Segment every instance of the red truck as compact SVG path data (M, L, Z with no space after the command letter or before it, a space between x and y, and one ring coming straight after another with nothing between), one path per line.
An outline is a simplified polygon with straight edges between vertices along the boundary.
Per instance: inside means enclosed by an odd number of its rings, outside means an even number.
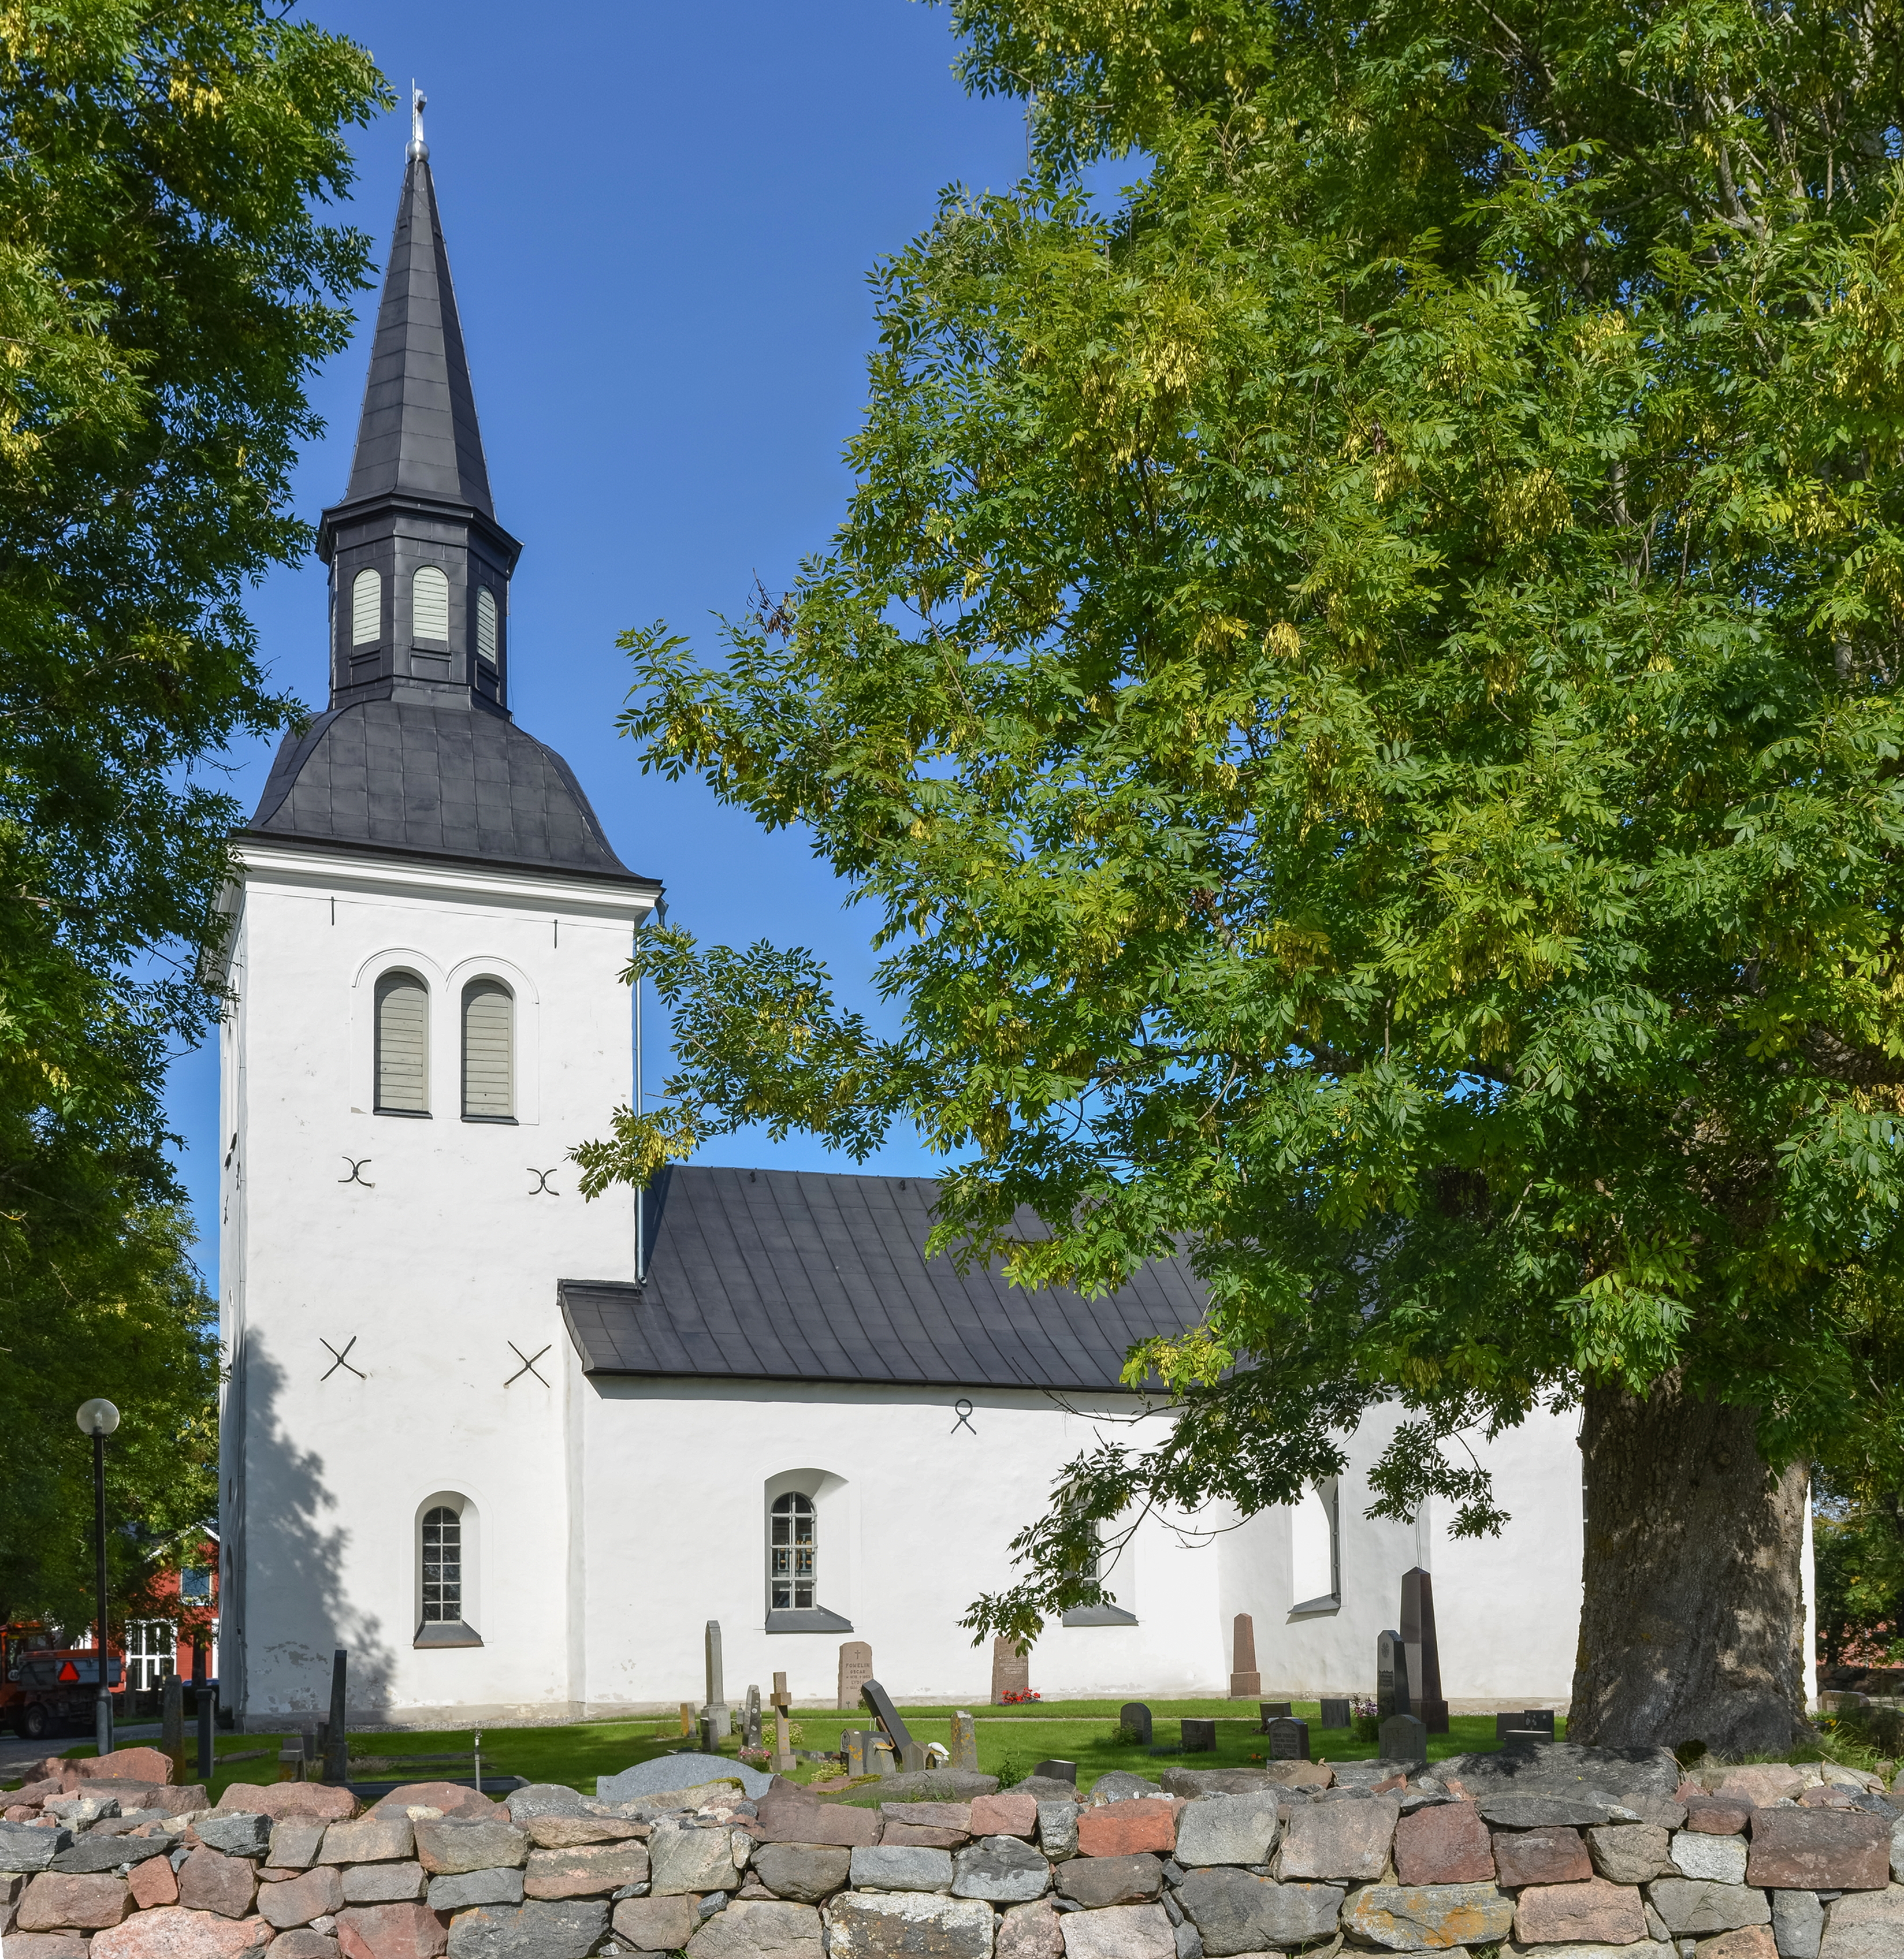
M37 1741L66 1726L91 1732L96 1719L95 1704L98 1681L98 1655L94 1649L57 1646L47 1628L25 1623L0 1627L0 1717L23 1739ZM107 1685L122 1704L124 1693L123 1659L108 1649Z

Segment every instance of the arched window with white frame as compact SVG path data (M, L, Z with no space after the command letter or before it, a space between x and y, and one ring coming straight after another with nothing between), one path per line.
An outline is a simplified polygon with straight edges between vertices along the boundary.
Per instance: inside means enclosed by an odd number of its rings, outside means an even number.
M825 1472L808 1470L787 1472L769 1479L765 1491L767 1609L765 1629L769 1633L805 1631L851 1632L852 1621L823 1602L829 1589L836 1603L845 1602L852 1589L846 1538L828 1534L842 1519L846 1487L841 1478ZM824 1567L819 1557L824 1538L828 1554Z
M478 1646L483 1643L472 1623L475 1611L475 1511L468 1500L452 1492L442 1492L428 1500L418 1513L416 1550L419 1622L415 1643L419 1646Z
M815 1604L816 1554L816 1510L811 1497L797 1491L778 1497L772 1505L770 1551L770 1607L774 1609L809 1610Z
M428 990L424 981L414 973L396 970L379 978L375 991L374 1110L379 1113L416 1116L428 1113Z
M377 570L366 568L357 573L351 585L351 643L354 646L373 646L382 637L382 578Z
M494 977L472 980L463 989L462 1007L462 1116L469 1121L513 1122L514 1119L514 999L509 988Z

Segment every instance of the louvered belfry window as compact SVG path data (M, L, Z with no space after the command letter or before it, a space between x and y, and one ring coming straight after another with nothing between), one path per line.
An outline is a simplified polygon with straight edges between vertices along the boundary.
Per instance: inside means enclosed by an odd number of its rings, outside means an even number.
M374 569L365 569L357 573L351 585L351 643L353 646L374 645L381 638L382 582L380 574Z
M412 973L396 971L380 977L376 989L375 1107L379 1113L424 1113L428 1112L428 992L422 981Z
M425 1513L422 1526L422 1570L423 1620L426 1623L458 1623L462 1618L460 1520L456 1513L446 1506L438 1506Z
M491 667L497 664L497 605L493 592L485 586L479 586L476 595L476 646L478 659Z
M794 1492L775 1499L771 1512L770 1604L773 1609L806 1610L815 1607L815 1507L810 1497Z
M467 1118L513 1119L513 996L499 981L485 979L472 981L465 988L462 1000L463 1115Z
M412 624L414 637L446 642L450 636L450 598L448 579L442 570L436 566L424 566L415 573L412 582Z

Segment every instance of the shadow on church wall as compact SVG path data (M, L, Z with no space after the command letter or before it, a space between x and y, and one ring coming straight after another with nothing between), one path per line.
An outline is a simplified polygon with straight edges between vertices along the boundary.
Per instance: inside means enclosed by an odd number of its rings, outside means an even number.
M345 1596L341 1579L351 1532L334 1517L338 1500L327 1483L324 1456L294 1444L278 1417L286 1375L255 1329L247 1337L241 1366L246 1434L240 1635L245 1655L244 1715L249 1726L284 1714L324 1716L329 1712L333 1653L340 1646L348 1653L348 1718L384 1709L390 1697L396 1658L380 1618L354 1608Z

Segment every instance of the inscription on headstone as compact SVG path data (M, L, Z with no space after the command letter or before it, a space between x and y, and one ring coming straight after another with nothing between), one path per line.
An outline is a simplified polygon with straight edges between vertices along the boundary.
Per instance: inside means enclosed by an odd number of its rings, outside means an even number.
M1260 1697L1260 1677L1257 1665L1252 1615L1239 1612L1233 1621L1233 1650L1229 1698L1252 1700Z
M969 1711L959 1710L954 1713L950 1724L950 1767L977 1773L977 1752L974 1721Z
M1521 1725L1524 1729L1540 1732L1550 1742L1555 1738L1556 1713L1552 1709L1530 1709L1524 1711L1521 1718Z
M1419 1719L1410 1714L1397 1714L1384 1719L1379 1725L1378 1745L1380 1757L1384 1761L1413 1764L1426 1763L1426 1728Z
M1120 1729L1130 1739L1146 1745L1150 1745L1153 1737L1153 1718L1151 1709L1144 1703L1124 1703L1120 1710L1119 1720Z
M1270 1759L1278 1761L1305 1761L1311 1760L1309 1725L1306 1719L1279 1715L1265 1722L1264 1731L1268 1740Z
M1385 1630L1377 1636L1377 1711L1378 1719L1411 1712L1407 1652L1400 1634Z
M1321 1698L1320 1711L1320 1726L1325 1729L1347 1729L1351 1724L1351 1708L1349 1697Z
M1184 1719L1181 1722L1181 1746L1183 1752L1214 1751L1216 1746L1216 1720L1212 1719Z
M1449 1732L1449 1712L1442 1693L1431 1574L1418 1567L1404 1573L1401 1583L1400 1633L1407 1653L1410 1710L1422 1720L1430 1733Z
M836 1705L838 1710L850 1711L859 1707L860 1691L866 1681L872 1677L873 1666L870 1645L864 1641L844 1642L839 1649Z
M994 1638L992 1653L991 1704L1003 1704L1006 1694L1022 1694L1029 1691L1029 1653L1020 1653L1014 1640L1002 1636Z

